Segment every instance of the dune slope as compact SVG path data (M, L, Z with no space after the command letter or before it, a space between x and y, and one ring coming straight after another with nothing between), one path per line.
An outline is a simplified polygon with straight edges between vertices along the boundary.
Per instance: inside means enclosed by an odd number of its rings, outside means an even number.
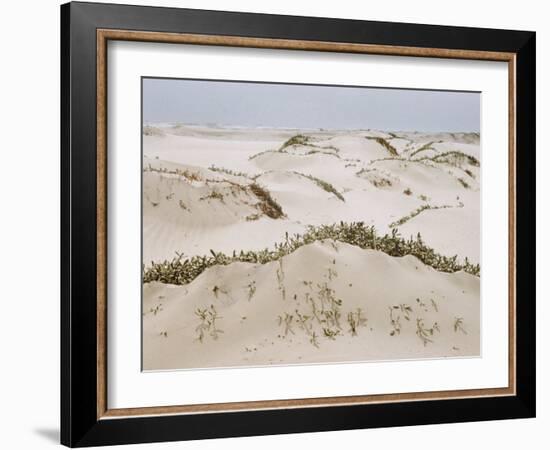
M150 282L144 285L144 369L162 369L314 363L344 361L363 361L393 358L418 358L454 356L473 356L479 354L479 278L462 272L450 274L438 272L411 256L399 258L332 240L326 240L302 247L278 261L265 264L236 263L209 268L185 287Z

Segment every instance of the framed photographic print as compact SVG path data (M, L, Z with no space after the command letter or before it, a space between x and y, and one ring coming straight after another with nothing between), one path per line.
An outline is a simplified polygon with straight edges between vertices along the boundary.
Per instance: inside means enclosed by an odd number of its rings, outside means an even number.
M535 414L535 33L530 32L69 2L61 7L62 110L62 316L61 441L70 447L531 417Z

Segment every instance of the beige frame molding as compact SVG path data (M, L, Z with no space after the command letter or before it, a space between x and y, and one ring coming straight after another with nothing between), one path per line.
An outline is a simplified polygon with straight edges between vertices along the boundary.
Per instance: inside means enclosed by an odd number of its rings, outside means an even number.
M97 419L102 420L133 416L145 416L229 412L251 410L280 409L335 406L345 405L456 399L462 398L512 396L516 394L516 178L515 162L516 148L516 53L378 45L331 42L254 38L231 36L168 33L107 29L97 29L97 234ZM509 284L508 288L509 318L509 350L508 387L498 388L405 393L257 401L190 405L156 406L133 408L109 409L107 403L107 294L106 290L107 268L107 187L107 44L109 40L169 43L315 51L390 55L395 56L424 57L500 61L508 63L509 81L509 143L508 147L509 197L509 229L508 236L509 258Z

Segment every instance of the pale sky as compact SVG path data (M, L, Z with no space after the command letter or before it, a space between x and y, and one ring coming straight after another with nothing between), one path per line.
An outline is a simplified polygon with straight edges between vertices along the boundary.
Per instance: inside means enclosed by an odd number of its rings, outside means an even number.
M143 78L143 123L175 122L200 125L213 124L224 126L250 127L352 129L374 129L392 131L419 131L480 132L480 93L357 87L217 81Z

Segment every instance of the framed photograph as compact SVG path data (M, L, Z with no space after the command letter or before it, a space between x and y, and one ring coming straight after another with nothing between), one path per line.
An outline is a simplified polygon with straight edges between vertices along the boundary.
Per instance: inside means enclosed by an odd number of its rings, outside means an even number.
M69 2L61 7L62 277L61 353L62 357L61 441L70 447L535 417L535 32Z

